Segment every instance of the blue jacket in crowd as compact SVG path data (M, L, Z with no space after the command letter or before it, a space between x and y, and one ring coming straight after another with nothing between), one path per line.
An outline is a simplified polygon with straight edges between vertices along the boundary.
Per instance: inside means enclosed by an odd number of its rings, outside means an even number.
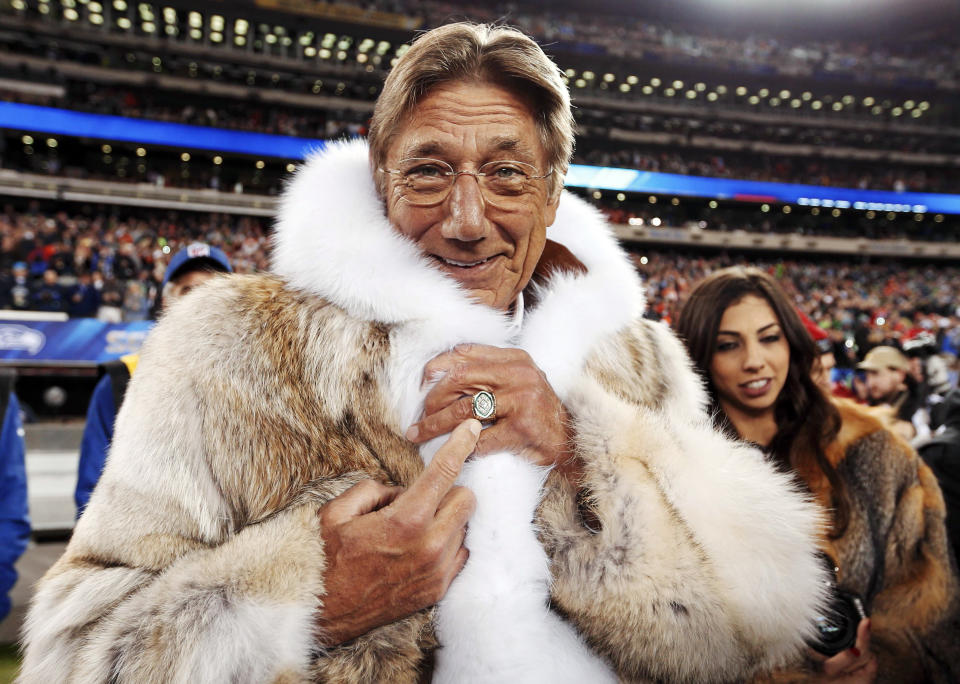
M30 524L28 512L27 482L25 464L25 445L19 405L15 395L10 393L0 430L0 621L10 612L11 604L8 594L18 578L14 565L26 548L30 533Z

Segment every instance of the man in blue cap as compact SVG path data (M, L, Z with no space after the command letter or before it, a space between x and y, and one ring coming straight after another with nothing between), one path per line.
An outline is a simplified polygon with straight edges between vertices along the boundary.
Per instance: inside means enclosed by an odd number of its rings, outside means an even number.
M75 498L77 517L81 515L102 472L110 445L112 441L115 418L123 399L129 380L136 368L139 354L132 354L100 365L103 375L95 388L90 401L81 447ZM225 253L217 247L202 243L194 243L178 251L166 268L158 297L157 312L169 306L196 287L219 273L230 273L233 269Z

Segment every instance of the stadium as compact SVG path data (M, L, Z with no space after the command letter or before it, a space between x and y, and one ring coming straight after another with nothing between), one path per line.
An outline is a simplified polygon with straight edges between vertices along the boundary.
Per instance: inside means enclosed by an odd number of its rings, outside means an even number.
M536 40L561 69L576 120L576 145L564 187L602 210L644 281L648 318L673 324L696 281L728 265L753 265L776 276L798 309L821 329L836 359L833 381L851 390L857 365L874 345L909 347L914 338L929 340L924 353L942 359L950 387L956 387L960 363L960 46L960 5L948 0L769 3L723 0L596 0L588 7L574 0L524 0L485 4L460 0L272 0L134 2L126 0L0 0L0 370L13 371L24 422L32 541L11 594L13 609L0 628L0 682L17 670L16 642L32 584L63 550L78 515L73 500L84 420L104 364L137 351L151 329L170 260L188 245L201 242L223 251L236 274L267 272L280 196L304 161L336 140L364 138L386 76L421 32L454 21L496 22L516 27Z

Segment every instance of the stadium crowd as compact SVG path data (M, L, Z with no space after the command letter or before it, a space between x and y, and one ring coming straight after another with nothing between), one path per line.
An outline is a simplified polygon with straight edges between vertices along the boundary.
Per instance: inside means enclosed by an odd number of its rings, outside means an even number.
M85 207L81 212L46 211L36 204L21 212L8 205L0 215L0 307L65 312L71 316L130 321L146 319L170 256L183 246L197 240L222 248L238 273L250 273L268 268L270 226L268 220L227 214L142 210L114 207ZM695 255L664 248L638 250L635 260L648 285L649 315L671 321L693 282L724 266L751 263L775 273L805 312L820 325L834 332L838 341L855 340L854 350L885 339L897 339L918 328L934 330L950 345L960 346L960 310L954 295L960 288L960 266L912 266L887 259L868 264L816 259L771 260L763 256ZM682 204L645 208L647 214L684 211ZM614 210L612 218L623 218Z

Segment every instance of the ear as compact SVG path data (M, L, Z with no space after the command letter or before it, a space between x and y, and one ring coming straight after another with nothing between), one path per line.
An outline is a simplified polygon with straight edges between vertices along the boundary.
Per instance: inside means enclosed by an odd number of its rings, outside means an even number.
M548 227L554 223L558 207L562 194L562 189L558 189L556 192L554 197L548 199L544 214L545 226Z

